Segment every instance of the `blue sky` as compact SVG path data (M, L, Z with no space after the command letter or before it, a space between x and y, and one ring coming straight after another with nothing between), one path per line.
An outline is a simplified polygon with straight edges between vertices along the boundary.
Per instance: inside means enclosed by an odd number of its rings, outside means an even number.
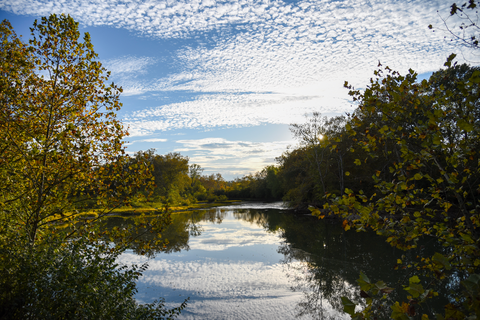
M80 23L82 32L89 32L100 61L112 72L112 80L125 89L121 99L124 107L118 115L129 128L130 136L126 140L128 153L155 147L159 154L179 152L204 168L204 174L220 173L228 180L248 174L274 163L286 148L296 144L289 131L289 124L305 122L305 115L317 111L327 116L339 115L352 110L352 103L343 84L346 80L358 88L365 87L379 62L403 73L412 68L424 77L441 67L450 52L460 53L460 62L477 60L470 52L453 45L445 32L428 30L428 25L443 26L442 17L447 18L452 1L414 0L316 0L294 1L266 0L188 0L182 1L162 0L129 1L109 0L0 0L0 19L9 19L17 33L27 38L34 19L54 13L68 13ZM450 18L449 26L456 22Z

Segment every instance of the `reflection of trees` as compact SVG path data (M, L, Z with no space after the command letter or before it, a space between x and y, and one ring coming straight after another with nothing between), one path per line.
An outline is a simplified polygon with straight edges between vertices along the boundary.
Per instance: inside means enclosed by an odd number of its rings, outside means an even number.
M417 256L425 256L428 252L441 252L442 248L434 243L423 243L416 252L405 253L392 247L375 234L366 232L358 233L354 231L345 232L338 221L318 220L314 217L275 210L234 210L235 217L261 226L270 232L277 231L283 240L283 244L279 247L278 252L284 255L283 261L287 274L291 280L291 290L303 293L303 299L297 306L297 316L308 315L316 319L327 319L330 307L342 313L343 307L340 297L345 296L358 303L363 303L356 281L362 271L374 282L382 280L395 289L389 296L387 300L378 301L373 309L376 316L380 319L388 319L391 313L389 302L406 298L407 293L403 289L402 284L408 283L409 269L403 270L394 270L398 259L404 254L403 262L415 260ZM449 297L451 288L458 288L458 280L450 279L446 283L444 292L440 292L440 297ZM441 301L437 301L423 307L422 312L433 314L432 308L447 304Z
M252 224L257 224L265 229L269 232L273 232L277 231L277 226L281 224L281 220L283 216L279 210L271 209L265 209L261 210L255 209L233 209L233 215L236 219L248 222ZM279 218L277 222L276 218ZM275 226L272 229L271 226Z
M336 319L329 311L330 307L340 312L344 308L341 304L341 296L346 296L351 299L358 299L358 292L340 276L335 273L335 270L330 270L326 268L318 269L312 263L306 261L310 260L309 255L301 250L292 248L287 245L280 248L280 253L285 254L284 264L286 273L290 280L292 291L303 293L303 300L296 306L297 317L308 315L314 319ZM298 257L303 256L306 260L300 260L292 257Z
M164 229L161 233L152 233L144 228L137 228L136 233L131 236L134 238L138 236L141 242L133 242L129 244L129 248L133 250L136 254L146 255L152 258L156 254L161 252L166 253L170 253L190 250L188 243L190 236L197 236L201 235L202 229L199 223L203 221L220 224L227 215L227 211L223 209L211 209L207 210L195 211L175 214L171 214L171 224ZM115 227L122 229L126 229L132 226L135 222L133 216L127 216L125 217L112 217L107 220L106 229L111 229Z
M201 213L201 217L199 221L205 221L218 224L221 224L225 218L229 210L223 209L214 208L212 209L205 210L198 212Z
M339 222L319 220L309 215L298 215L290 211L245 209L215 209L172 214L172 224L160 234L147 233L141 237L150 244L151 250L145 253L151 256L161 252L170 253L190 249L188 243L191 236L199 236L202 231L200 223L205 222L221 224L230 211L236 219L261 226L268 232L275 232L284 240L277 251L284 256L283 261L286 273L290 278L292 291L303 292L303 299L297 306L297 316L307 315L316 319L328 319L331 315L331 309L344 313L340 297L345 296L357 303L363 302L356 282L362 270L373 282L382 280L395 289L389 296L389 300L382 300L374 309L375 314L380 320L389 318L391 311L388 304L390 300L404 301L407 295L402 286L410 278L409 270L394 270L399 257L405 263L415 260L417 256L430 256L445 249L436 245L434 240L430 243L421 243L416 253L413 249L406 253L393 248L381 238L372 233L350 231L344 232ZM443 300L423 306L419 313L433 314L436 305L442 306L454 299L462 276L447 279L443 290L438 293ZM124 227L133 222L129 219L111 218L110 226ZM144 250L133 245L132 249L138 253ZM160 241L158 245L154 244L160 239L167 239L168 243ZM424 288L428 284L423 282Z

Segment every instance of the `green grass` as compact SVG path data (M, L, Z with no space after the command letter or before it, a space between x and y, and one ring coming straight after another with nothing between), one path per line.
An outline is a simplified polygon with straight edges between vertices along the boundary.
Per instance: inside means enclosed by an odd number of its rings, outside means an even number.
M152 213L156 211L161 211L165 210L165 204L161 203L149 202L142 203L136 203L131 206L125 206L112 210L112 214L131 214ZM186 205L179 205L169 206L168 209L171 213L179 213L191 210L211 208L220 206L238 204L242 201L239 200L224 200L226 201L208 202L199 202L194 204Z

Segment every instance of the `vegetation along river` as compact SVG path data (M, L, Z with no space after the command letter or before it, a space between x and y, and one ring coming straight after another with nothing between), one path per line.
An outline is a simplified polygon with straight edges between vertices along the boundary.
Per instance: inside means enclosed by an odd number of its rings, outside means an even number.
M172 215L173 223L164 234L170 243L144 255L137 254L135 249L129 250L119 258L121 264L148 263L148 268L138 282L137 300L142 303L149 303L161 297L165 298L167 306L175 307L189 297L188 305L178 319L346 319L341 301L343 295L354 301L362 301L357 282L361 270L373 281L382 280L395 289L389 296L394 301L405 295L399 282L408 276L408 270L394 270L397 259L403 253L391 247L384 239L370 232L343 231L340 220L320 220L308 214L299 214L285 208L279 203L249 203ZM391 309L387 306L378 310L380 318L391 314ZM112 218L111 225L119 225L126 222L120 218ZM448 279L446 288L456 287L456 279ZM420 250L434 250L433 244L425 243Z

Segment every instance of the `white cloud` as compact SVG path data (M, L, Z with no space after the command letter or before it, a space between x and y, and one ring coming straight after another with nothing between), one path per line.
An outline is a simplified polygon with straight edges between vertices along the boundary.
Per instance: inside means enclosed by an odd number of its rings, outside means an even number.
M150 0L139 2L132 1L126 2L115 0L91 0L65 1L59 0L46 2L39 0L6 0L1 3L1 9L18 14L45 15L52 13L69 13L76 19L87 25L111 25L136 31L142 34L160 37L183 37L192 32L212 30L233 23L250 23L258 21L266 16L264 11L271 6L269 1L244 0L240 1L193 1L189 0L177 1Z
M111 75L115 82L121 84L123 91L122 95L127 96L140 95L148 91L146 84L145 79L139 80L139 76L143 76L147 75L149 68L157 63L157 59L152 57L145 57L125 56L119 58L108 60L103 62L103 66L109 71L111 71ZM147 83L151 81L147 79Z
M134 142L166 142L167 140L168 139L152 138L154 139L150 139L138 140Z
M167 139L157 138L152 138L150 139L135 140L133 141L124 143L124 145L131 145L135 143L144 142L151 142L149 143L156 142L165 142L169 141ZM129 130L130 132L130 129Z
M347 0L306 0L289 3L279 0L211 0L207 1L193 0L168 1L160 0L131 1L109 0L44 1L38 0L2 0L0 8L17 14L40 15L63 12L68 13L85 25L123 28L159 40L177 38L200 39L201 46L193 42L172 54L175 58L176 72L162 78L148 77L148 68L158 61L154 58L128 56L105 62L124 89L124 96L135 96L163 92L167 94L183 91L199 94L193 101L180 102L133 112L125 116L132 136L144 136L169 129L205 129L217 127L253 126L267 123L284 124L303 121L303 114L319 111L327 115L339 114L352 108L342 82L346 80L357 87L365 87L379 62L403 73L409 68L421 73L439 69L451 51L459 51L444 40L444 33L428 30L427 25L442 26L443 22L437 13L448 16L450 2L438 0L371 0L367 1ZM470 51L464 51L465 59L475 60ZM449 23L456 24L455 19L449 19Z
M326 115L338 114L348 109L347 94L347 90L342 88L342 84L338 81L338 85L345 95L344 100L334 96L329 91L316 96L285 94L205 94L192 101L177 103L139 111L131 113L124 117L124 121L128 124L131 130L131 135L146 135L158 131L187 128L192 129L201 129L219 127L240 127L253 126L270 123L277 124L288 124L298 122L304 122L304 114L319 111Z
M207 138L195 140L180 140L175 142L184 145L174 150L183 154L188 153L191 163L198 164L205 169L204 174L220 172L225 175L232 176L241 176L259 171L264 167L275 163L274 158L282 154L292 141L257 142L243 141L231 141L221 138Z
M131 77L139 74L143 74L147 73L147 67L156 63L156 59L151 57L140 57L127 56L123 57L105 61L103 64L109 72L110 70L113 76L127 76Z

